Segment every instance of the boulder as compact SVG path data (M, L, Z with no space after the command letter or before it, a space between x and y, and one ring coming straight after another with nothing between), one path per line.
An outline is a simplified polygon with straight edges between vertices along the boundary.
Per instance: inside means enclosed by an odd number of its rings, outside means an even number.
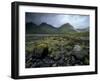
M71 55L75 57L77 59L82 59L84 56L83 52L82 54L82 49L80 45L75 45L74 47Z
M74 45L73 51L78 52L82 50L81 46L79 45Z

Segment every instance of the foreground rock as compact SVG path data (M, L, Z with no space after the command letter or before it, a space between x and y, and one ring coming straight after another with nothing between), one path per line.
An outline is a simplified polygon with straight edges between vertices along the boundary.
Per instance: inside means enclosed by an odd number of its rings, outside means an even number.
M84 65L88 65L89 63L89 57L88 53L89 55L88 51L84 50L81 46L77 44L76 46L75 44L72 50L68 52L67 50L63 49L63 48L62 46L61 51L57 50L57 51L53 53L57 53L53 56L49 55L48 52L49 52L47 46L43 48L36 48L34 51L33 49L33 54L28 54L30 55L27 54L26 64L26 68L30 68L41 67L52 67L65 66L69 66Z

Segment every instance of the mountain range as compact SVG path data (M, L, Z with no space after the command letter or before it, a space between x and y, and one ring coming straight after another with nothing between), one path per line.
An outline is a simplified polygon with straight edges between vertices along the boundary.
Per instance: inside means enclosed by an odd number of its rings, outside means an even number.
M88 30L86 29L81 30L83 29L76 29L78 30L74 29L74 27L69 23L64 24L57 28L51 25L46 23L42 23L39 25L34 24L33 22L28 22L30 23L26 23L26 34L62 34L70 32L80 32L83 31L81 32L86 31Z

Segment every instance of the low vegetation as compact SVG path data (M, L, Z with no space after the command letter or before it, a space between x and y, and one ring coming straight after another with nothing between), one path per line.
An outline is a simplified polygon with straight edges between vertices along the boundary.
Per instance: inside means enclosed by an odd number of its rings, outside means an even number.
M59 34L53 35L55 34L49 34L45 36L44 34L41 34L37 36L38 35L26 35L26 46L25 50L26 56L26 68L44 67L51 67L64 66L68 66L85 65L89 65L89 32L68 32L70 33L63 34Z

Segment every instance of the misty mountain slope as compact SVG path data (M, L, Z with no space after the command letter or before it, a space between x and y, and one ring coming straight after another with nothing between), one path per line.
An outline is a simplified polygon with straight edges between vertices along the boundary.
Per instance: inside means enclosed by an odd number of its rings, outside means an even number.
M77 29L78 32L89 32L89 27L81 29Z

